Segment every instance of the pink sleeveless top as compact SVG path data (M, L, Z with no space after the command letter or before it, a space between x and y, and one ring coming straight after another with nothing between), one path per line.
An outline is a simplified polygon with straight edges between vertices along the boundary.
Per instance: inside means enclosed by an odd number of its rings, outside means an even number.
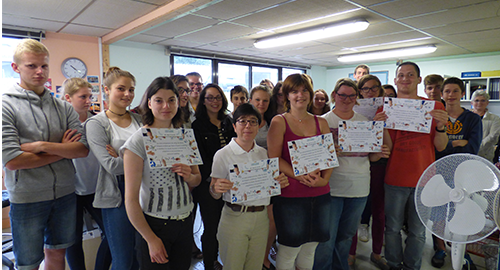
M330 192L329 184L323 187L309 187L302 184L297 180L288 176L289 186L281 190L281 197L314 197L326 194ZM293 133L285 117L281 115L285 121L286 125L286 131L285 131L282 149L282 158L290 164L291 164L290 155L289 153L288 142L300 139L306 138L308 137L299 136ZM316 123L316 128L317 130L316 135L320 135L322 134L317 116L314 116Z

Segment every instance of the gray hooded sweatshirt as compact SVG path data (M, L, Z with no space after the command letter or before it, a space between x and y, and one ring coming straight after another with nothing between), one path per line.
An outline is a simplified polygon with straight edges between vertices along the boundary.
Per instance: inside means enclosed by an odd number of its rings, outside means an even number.
M20 144L38 141L61 142L65 131L69 129L77 129L80 134L82 129L78 114L69 103L52 97L49 90L46 88L42 96L38 96L35 92L24 89L16 84L3 93L2 120L2 152L3 166L24 152L20 149ZM12 171L5 168L5 181L11 203L29 203L53 200L69 194L75 191L75 170L71 159L62 159L56 162L37 168L16 170ZM80 141L88 148L86 137L83 133Z

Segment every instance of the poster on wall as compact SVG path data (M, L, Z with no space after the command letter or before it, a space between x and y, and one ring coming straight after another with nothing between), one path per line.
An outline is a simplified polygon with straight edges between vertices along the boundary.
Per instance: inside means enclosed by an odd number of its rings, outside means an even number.
M99 83L99 81L98 76L87 76L87 79L89 83Z
M99 85L92 85L92 88L91 93L95 95L95 94L99 94L100 93L99 90Z

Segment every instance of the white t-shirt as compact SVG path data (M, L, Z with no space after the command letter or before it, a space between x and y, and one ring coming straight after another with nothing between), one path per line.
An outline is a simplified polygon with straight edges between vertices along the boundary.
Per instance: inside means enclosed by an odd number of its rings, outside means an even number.
M231 142L220 150L218 150L214 156L213 161L211 177L218 178L229 179L229 167L236 163L243 163L256 161L266 159L268 158L266 150L258 145L254 142L254 146L248 153L244 150L236 143L235 138L232 138ZM270 202L270 198L265 198L256 200L242 202L237 204L249 206L267 206ZM231 202L230 191L224 193L222 197L224 201Z
M128 127L124 128L121 127L116 124L110 119L108 119L110 123L110 125L112 136L111 145L115 150L118 153L123 144L127 141L129 137L141 127L132 119L131 123Z
M330 187L330 192L331 196L342 197L363 197L368 196L370 188L370 164L368 156L368 153L345 153L344 155L338 157L339 163L339 167L333 169L333 171L329 181ZM339 121L345 120L352 121L368 121L367 118L355 112L353 117L350 119L341 119L332 111L331 111L320 117L324 117L327 121L334 138L335 143L338 143L338 127Z
M184 181L182 177L172 172L170 168L162 168L150 169L143 139L142 129L139 129L129 138L120 150L122 155L125 148L128 149L140 157L144 160L142 178L140 190L140 204L144 213L151 216L159 218L164 218L182 216L188 216L191 212L193 208L193 204L191 195L188 184Z

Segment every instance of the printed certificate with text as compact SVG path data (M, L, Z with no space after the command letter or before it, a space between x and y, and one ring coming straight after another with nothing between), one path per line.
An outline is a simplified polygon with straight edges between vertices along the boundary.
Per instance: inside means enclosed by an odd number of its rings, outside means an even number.
M354 106L353 109L355 112L364 116L369 120L373 120L374 117L377 111L380 106L383 106L384 98L382 97L377 97L375 98L359 99L356 101L360 104Z
M233 187L230 191L230 203L240 203L246 201L250 201L269 197L279 195L281 194L281 190L280 183L274 179L279 176L279 158L272 158L253 162L233 164L229 167L230 175L230 181L233 182Z
M198 165L203 164L194 135L193 129L186 129L182 128L178 129L161 128L142 128L143 138L147 156L149 160L150 168L165 168L172 167L173 164L180 163L188 165Z
M321 170L337 167L339 166L332 134L330 133L288 142L291 164L293 168L295 176L305 175L319 168Z
M424 133L430 133L432 122L432 116L430 115L430 111L434 110L435 101L431 100L403 99L386 97L384 100L384 105L383 109L388 117L385 128Z
M381 152L381 147L383 144L383 135L384 121L339 121L338 138L339 145L342 149L343 152Z

